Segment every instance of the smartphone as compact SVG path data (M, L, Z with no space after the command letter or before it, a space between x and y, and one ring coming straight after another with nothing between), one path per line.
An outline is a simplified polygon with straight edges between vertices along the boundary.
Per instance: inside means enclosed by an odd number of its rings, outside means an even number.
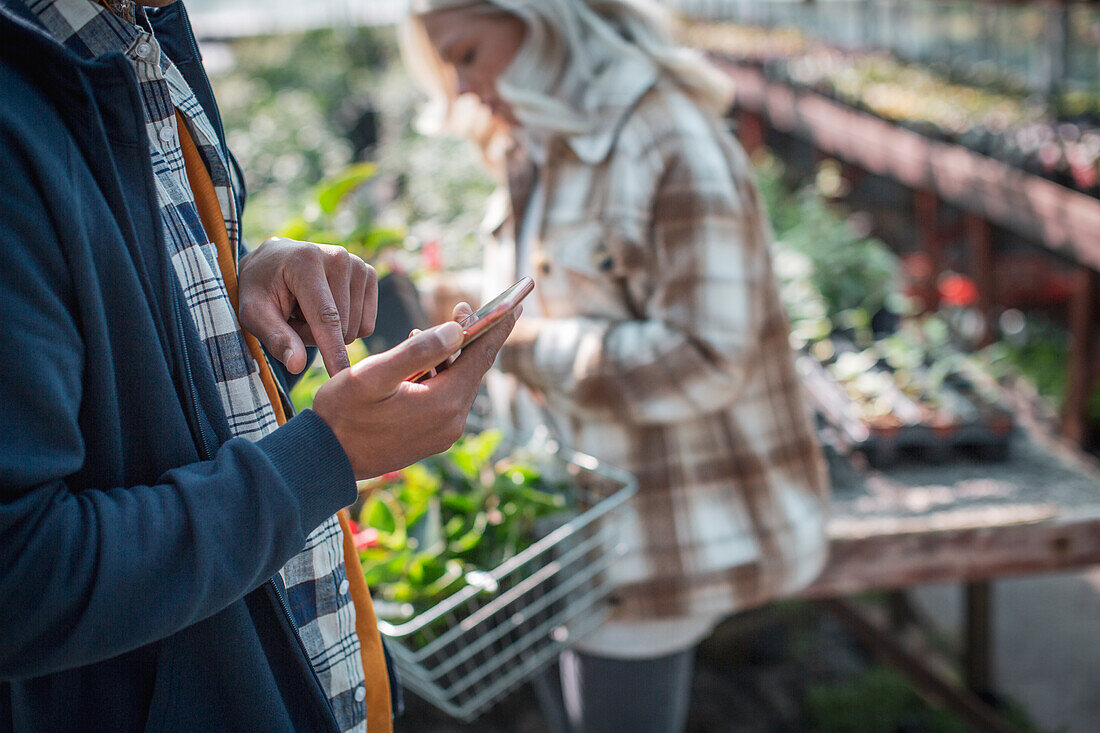
M534 281L529 277L524 277L460 322L464 334L463 347L489 330L519 304L534 289Z
M516 307L534 288L534 281L529 277L524 277L458 323L463 329L463 340L459 350L465 347L488 331ZM420 381L433 370L427 370L409 378L408 381Z

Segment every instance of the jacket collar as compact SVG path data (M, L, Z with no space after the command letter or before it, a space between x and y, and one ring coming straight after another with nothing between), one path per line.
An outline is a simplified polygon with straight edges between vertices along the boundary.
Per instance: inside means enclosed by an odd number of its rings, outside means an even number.
M63 108L82 107L93 97L93 88L119 92L128 82L124 72L127 61L121 53L109 53L92 58L84 58L56 40L22 0L0 0L0 48L5 61L23 69L45 94Z
M590 132L578 134L566 134L561 137L575 155L583 162L590 165L602 163L610 153L627 119L639 101L657 82L658 72L650 61L626 56L608 67L586 86L584 95L590 118L595 122Z
M85 58L67 48L53 37L23 0L0 0L0 18L8 22L17 42L30 43L36 50L35 63L45 67L41 70L56 75L61 83L71 78L71 70L74 65L91 75L93 83L97 81L96 77L118 69L116 58L121 58L121 53L109 53L93 58ZM178 1L163 8L145 8L146 14L159 42L176 65L198 60L197 46L182 1Z
M121 52L109 52L93 58L85 58L58 42L41 23L23 0L0 0L0 46L9 51L13 63L27 65L40 87L59 99L59 106L68 107L72 102L64 101L95 96L97 89L117 91L132 85L132 73L128 70L129 62ZM146 15L161 48L181 72L213 124L220 140L224 156L228 158L221 121L209 82L201 65L201 58L184 3L179 0L163 8L145 8Z
M194 36L187 11L183 0L176 0L176 2L161 8L146 8L146 13L159 43L177 67L190 63L201 62L198 46Z
M482 229L497 235L510 220L514 226L521 221L537 175L536 170L561 153L555 151L555 143L587 165L599 165L607 159L625 123L640 100L657 83L658 73L652 64L638 59L624 58L600 74L586 89L586 96L598 101L590 107L590 113L597 123L590 132L579 134L561 134L549 138L537 132L519 131L515 138L516 143L506 156L507 194L500 190L491 198L481 223Z

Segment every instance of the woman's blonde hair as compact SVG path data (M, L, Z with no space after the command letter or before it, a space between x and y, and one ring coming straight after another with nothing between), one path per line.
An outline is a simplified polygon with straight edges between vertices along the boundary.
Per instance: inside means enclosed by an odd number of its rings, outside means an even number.
M476 100L458 97L453 72L433 48L423 24L423 16L436 11L455 9L475 13L510 14L523 20L527 33L521 51L508 75L518 78L498 82L498 93L510 104L523 125L536 127L550 133L585 134L601 122L592 112L601 100L565 100L551 91L566 71L584 83L591 80L610 62L627 59L673 82L703 108L720 116L733 100L729 79L697 52L672 43L661 29L671 26L672 18L648 0L412 0L410 16L398 31L402 54L411 75L431 98L420 122L427 133L445 132L465 135L479 144L490 162L501 158L502 130Z

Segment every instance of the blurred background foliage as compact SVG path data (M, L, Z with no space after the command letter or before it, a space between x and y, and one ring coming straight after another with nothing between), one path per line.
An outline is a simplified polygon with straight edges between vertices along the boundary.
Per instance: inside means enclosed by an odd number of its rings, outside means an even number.
M273 233L301 240L343 245L373 264L381 277L395 270L416 279L431 270L471 268L481 264L481 242L477 234L485 202L495 185L483 172L476 150L465 142L424 136L416 131L417 108L423 97L402 69L393 27L312 30L292 35L248 38L204 43L203 50L220 105L229 145L244 171L249 197L243 221L245 238L253 248ZM328 379L319 359L308 370L291 395L297 409L309 407L316 389ZM367 349L360 341L348 348L353 363L367 354Z
M288 36L247 38L209 44L204 53L220 60L212 76L230 146L243 168L250 196L243 223L246 238L254 246L273 233L347 244L369 259L376 259L379 250L398 243L407 254L402 261L408 269L415 270L423 243L440 242L444 264L451 269L479 264L480 248L476 233L486 198L495 186L482 169L475 150L464 142L423 136L414 129L420 94L401 68L392 27L318 30Z
M215 61L212 79L221 107L229 144L244 170L250 198L244 217L245 236L253 247L271 234L344 245L376 266L382 275L395 268L416 279L428 270L477 268L481 259L480 221L495 184L484 171L475 148L464 141L424 136L417 131L416 116L422 96L402 67L392 26L308 31L292 35L245 38L204 45L204 55ZM837 176L828 163L804 186L789 186L774 158L757 159L759 182L780 242L780 270L791 252L810 262L816 296L789 301L794 322L840 316L836 325L869 324L870 316L885 309L902 316L906 309L898 299L898 263L888 248L834 211L830 181ZM1065 388L1064 370L1052 368L1064 362L1068 348L1064 329L1029 318L1022 332L996 343L985 355L1000 377L1014 370L1028 376L1054 405L1061 403ZM1093 393L1091 413L1100 417L1100 392Z

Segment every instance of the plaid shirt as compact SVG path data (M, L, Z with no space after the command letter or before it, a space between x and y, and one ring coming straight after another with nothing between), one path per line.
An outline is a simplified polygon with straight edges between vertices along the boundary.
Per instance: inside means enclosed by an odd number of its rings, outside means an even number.
M539 157L540 201L529 200L533 166L522 164L523 150L514 151L508 164L513 216L521 220L528 211L541 216L529 246L540 319L533 343L513 350L507 361L518 379L545 395L552 421L571 433L563 438L575 447L634 473L640 482L627 529L627 557L614 565L621 598L615 618L627 624L670 617L713 618L790 593L812 580L824 562L827 475L788 343L788 323L778 296L769 253L770 233L746 156L727 131L670 83L640 75L624 64L617 83L599 83L619 97L607 101L598 131L584 137L554 138ZM501 272L494 260L520 261L507 238L498 238L486 271Z
M277 428L276 417L259 376L259 368L249 353L218 267L216 247L204 231L186 173L176 127L175 110L179 110L212 178L232 248L236 251L240 245L239 217L233 193L235 182L219 147L218 137L189 86L169 59L162 53L140 8L138 12L140 27L127 23L90 0L28 0L28 5L55 38L79 55L89 58L120 51L128 58L138 81L166 247L183 290L185 302L205 346L232 434L254 441ZM311 533L303 550L281 569L291 608L300 635L342 730L365 730L364 680L353 606L345 575L341 531L335 515Z

